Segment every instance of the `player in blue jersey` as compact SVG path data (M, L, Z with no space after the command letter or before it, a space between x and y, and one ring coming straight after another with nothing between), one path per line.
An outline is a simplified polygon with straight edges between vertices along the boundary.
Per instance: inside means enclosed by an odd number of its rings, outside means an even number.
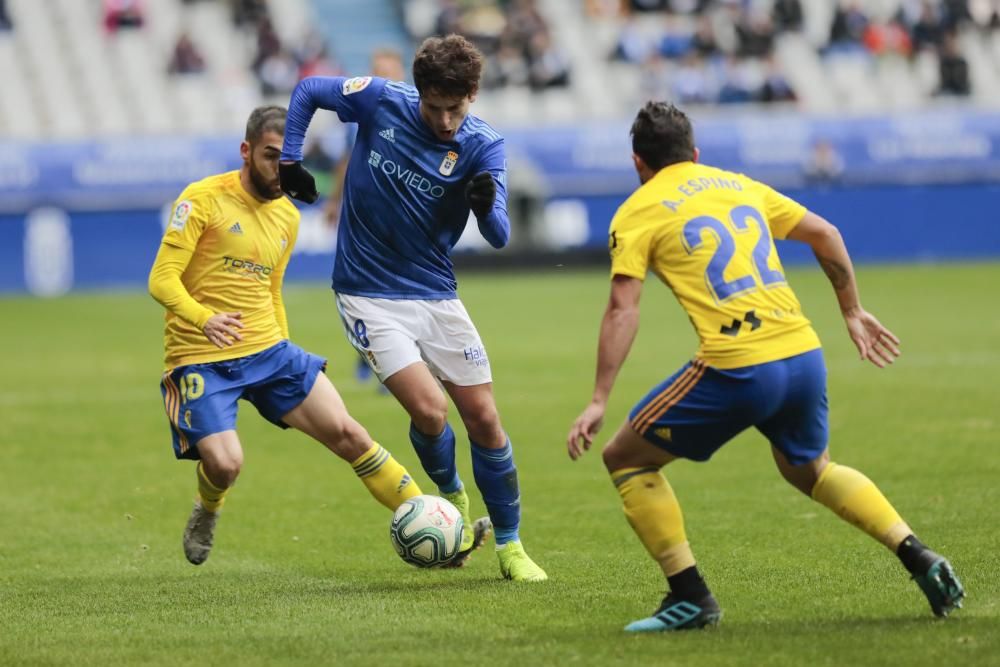
M336 228L339 222L344 186L344 180L355 138L356 124L341 125L345 132L342 151L338 156L331 175L331 186L329 194L324 205L324 216L332 227ZM393 48L379 48L372 53L370 61L370 71L372 76L397 81L405 80L405 72L401 54ZM355 368L355 378L360 382L367 382L373 378L373 373L364 355L359 355ZM378 384L379 393L387 392L384 385Z
M410 437L423 466L443 496L454 503L473 530L467 531L455 565L460 565L493 528L502 575L516 581L543 581L548 575L526 554L519 539L520 501L518 480L510 441L501 424L494 399L489 361L480 336L458 297L450 252L463 232L472 210L482 236L496 249L505 246L511 233L506 208L504 139L486 123L468 112L477 94L483 57L465 38L453 35L424 41L413 62L414 86L377 77L313 77L302 80L292 94L280 167L281 188L291 196L311 204L318 198L312 176L301 165L303 139L316 109L334 110L342 121L359 124L356 142L347 168L332 283L341 317L349 338L411 418ZM470 525L469 499L455 466L455 435L447 420L448 404L439 382L455 404L470 438L474 477L490 515Z

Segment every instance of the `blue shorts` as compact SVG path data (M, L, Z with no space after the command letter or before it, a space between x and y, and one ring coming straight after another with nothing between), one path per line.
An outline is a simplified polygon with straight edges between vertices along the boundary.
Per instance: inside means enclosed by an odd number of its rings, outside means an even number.
M235 429L238 406L237 401L242 398L251 402L265 419L283 428L289 428L280 419L304 401L320 373L325 370L326 360L310 353L286 340L255 354L230 360L177 367L164 374L161 381L161 392L172 431L174 452L177 459L200 459L196 444L203 438L212 434Z
M648 441L673 455L697 461L706 461L725 443L749 427L755 427L794 465L807 463L822 454L828 443L828 404L826 390L826 370L822 351L817 349L793 357L757 365L723 370L710 367L699 360L692 361L654 389L634 407L629 416L632 428Z

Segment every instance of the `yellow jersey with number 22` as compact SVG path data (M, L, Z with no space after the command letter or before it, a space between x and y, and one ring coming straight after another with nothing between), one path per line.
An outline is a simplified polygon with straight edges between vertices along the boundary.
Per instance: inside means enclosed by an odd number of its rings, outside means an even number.
M685 161L665 167L633 193L618 210L610 226L611 273L644 280L650 270L671 289L693 323L701 342L697 356L710 366L725 369L754 365L793 356L819 347L821 343L788 284L773 239L783 239L802 219L807 209L769 187L740 174Z

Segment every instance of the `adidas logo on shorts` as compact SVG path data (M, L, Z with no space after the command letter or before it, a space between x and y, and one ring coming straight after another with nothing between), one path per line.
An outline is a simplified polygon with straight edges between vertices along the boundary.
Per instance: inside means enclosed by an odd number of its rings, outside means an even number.
M244 233L241 227L239 222L237 221L228 230L230 233L242 235Z
M379 136L388 141L395 144L394 132L394 128L388 128L380 131Z

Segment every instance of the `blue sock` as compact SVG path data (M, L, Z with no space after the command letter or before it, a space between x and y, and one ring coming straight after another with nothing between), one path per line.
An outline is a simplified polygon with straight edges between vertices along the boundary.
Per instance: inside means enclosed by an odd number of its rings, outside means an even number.
M520 516L520 506L519 487L516 468L514 464L511 444L509 439L504 447L499 449L488 449L471 442L473 472L476 483L482 495L494 528L495 539L498 547L510 542L519 540L518 532Z
M444 431L438 436L430 436L420 433L411 421L409 433L410 439L425 471L431 479L438 487L440 493L452 493L459 490L462 486L455 463L455 435L450 425L446 423Z

